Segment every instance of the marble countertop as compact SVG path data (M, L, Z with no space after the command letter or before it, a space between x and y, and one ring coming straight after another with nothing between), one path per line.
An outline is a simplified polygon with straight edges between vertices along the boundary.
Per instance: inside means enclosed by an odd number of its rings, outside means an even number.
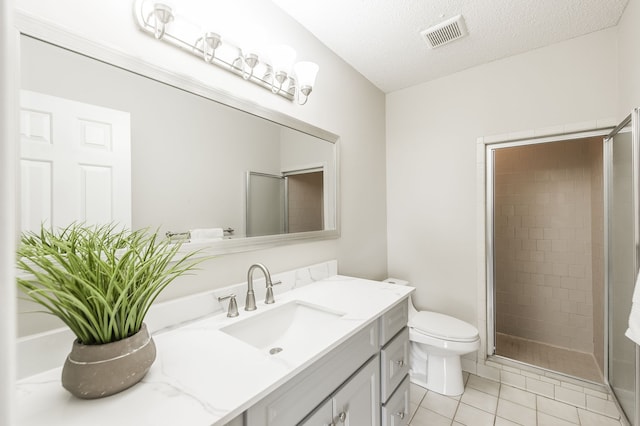
M19 380L17 390L17 419L19 425L140 425L222 425L231 420L355 334L409 295L414 288L337 275L278 295L274 305L266 305L260 300L257 311L247 312L241 309L238 318L227 318L225 314L218 314L153 334L157 349L157 359L141 383L110 397L94 400L77 399L64 390L60 385L61 367ZM329 344L295 365L279 362L273 357L219 330L222 327L262 313L293 300L309 303L346 313L340 318L342 332L336 334Z

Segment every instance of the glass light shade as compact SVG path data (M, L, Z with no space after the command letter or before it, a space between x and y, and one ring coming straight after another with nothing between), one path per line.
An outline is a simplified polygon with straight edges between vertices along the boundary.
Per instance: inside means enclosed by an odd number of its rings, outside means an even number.
M278 45L270 48L268 54L274 73L285 72L283 73L289 74L295 60L296 54L295 50L289 46L283 45Z
M319 70L319 66L314 62L297 62L294 67L294 74L295 72L297 86L301 88L304 87L314 87L316 77Z

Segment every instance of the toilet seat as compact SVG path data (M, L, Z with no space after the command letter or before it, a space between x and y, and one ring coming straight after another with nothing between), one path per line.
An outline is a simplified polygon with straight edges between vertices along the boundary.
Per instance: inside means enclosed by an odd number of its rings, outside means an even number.
M471 342L475 341L479 338L478 331L474 326L456 318L446 315L434 312L424 311L420 311L411 317L408 325L421 333L440 339L458 342Z

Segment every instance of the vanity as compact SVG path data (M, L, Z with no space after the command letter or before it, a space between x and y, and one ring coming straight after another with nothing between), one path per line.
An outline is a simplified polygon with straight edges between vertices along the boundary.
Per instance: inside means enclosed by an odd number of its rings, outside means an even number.
M240 316L228 318L224 307L216 298L234 291L242 301L246 283L158 305L148 317L157 348L157 359L146 377L135 386L111 397L95 400L80 400L67 393L60 385L60 367L19 380L17 393L18 421L20 425L73 425L100 424L173 425L177 424L250 426L271 425L404 425L408 423L409 406L407 300L414 288L337 275L334 262L274 275L274 279L284 283L276 287L275 304L264 305L264 285L256 284L257 311L247 312L240 308ZM203 318L185 320L203 300L211 304L213 312Z

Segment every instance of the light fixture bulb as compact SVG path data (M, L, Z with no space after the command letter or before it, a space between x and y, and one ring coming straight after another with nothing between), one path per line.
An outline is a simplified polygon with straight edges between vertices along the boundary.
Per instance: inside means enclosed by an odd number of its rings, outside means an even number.
M316 63L305 61L296 63L294 67L294 73L297 81L297 85L299 88L308 87L312 88L314 86L319 67Z
M298 93L298 103L302 105L306 104L308 97L312 91L319 68L319 67L316 63L304 61L295 64L294 68L294 72L296 80Z

